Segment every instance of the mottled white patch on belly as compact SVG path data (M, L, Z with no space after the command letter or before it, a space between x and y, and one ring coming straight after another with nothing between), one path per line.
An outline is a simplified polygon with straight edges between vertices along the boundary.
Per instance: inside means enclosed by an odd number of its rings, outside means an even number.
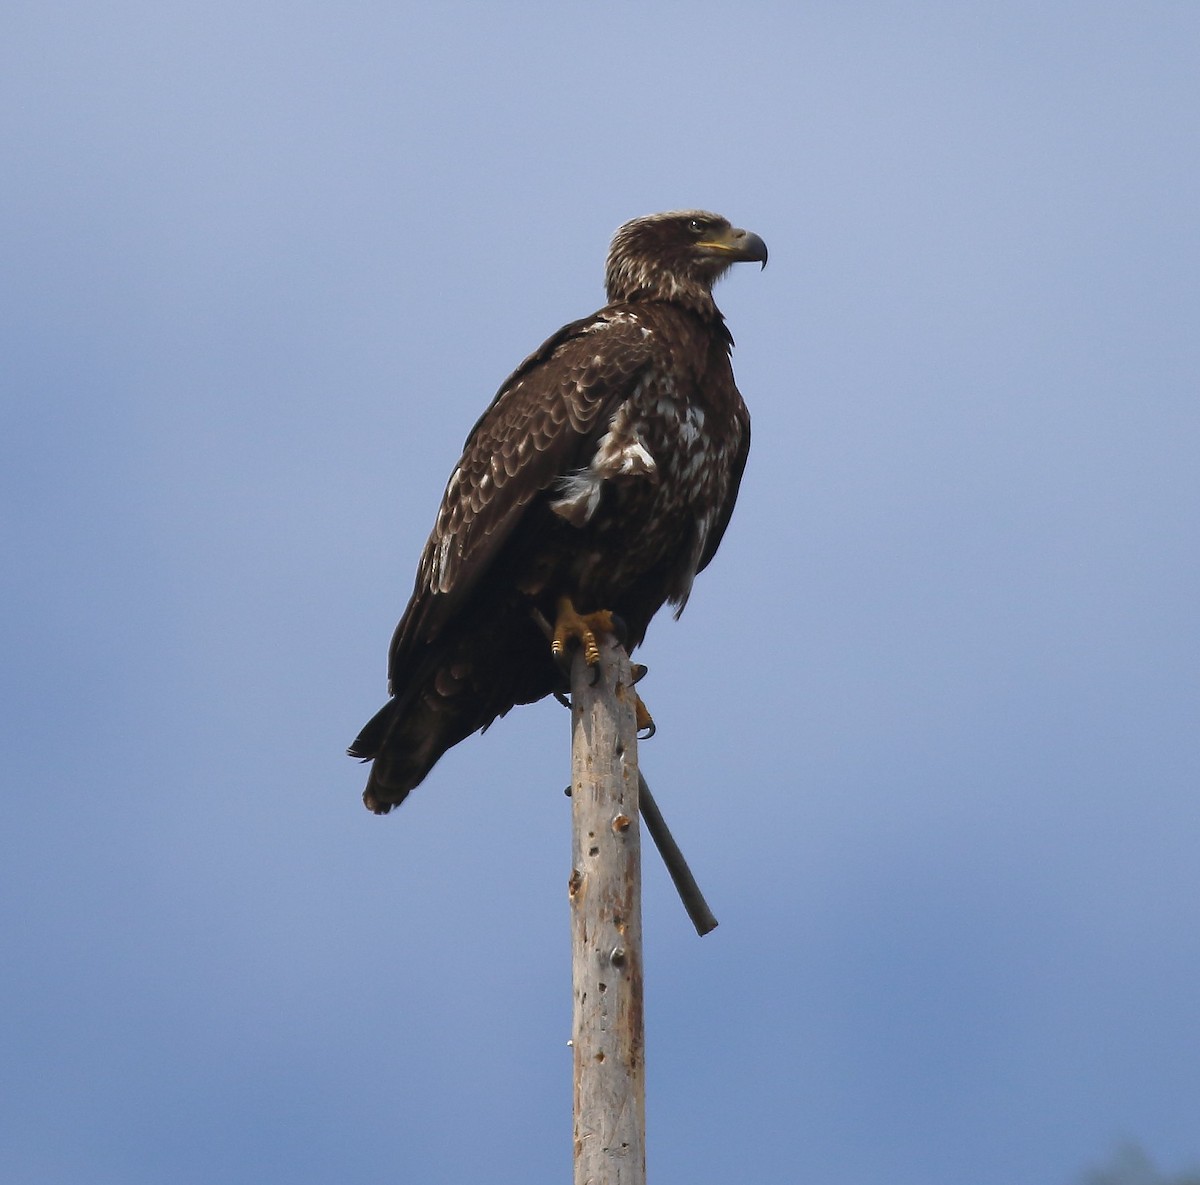
M697 441L703 431L705 419L705 414L702 408L689 404L679 422L679 430L680 438L684 445L690 447Z
M602 488L602 482L592 469L588 468L560 478L556 486L562 495L550 504L553 511L577 527L582 527L593 517L599 505Z
M658 467L630 414L631 401L627 401L618 409L587 467L560 478L556 486L562 495L551 503L552 510L576 526L583 526L592 518L599 506L604 482L619 477L646 476L656 481Z

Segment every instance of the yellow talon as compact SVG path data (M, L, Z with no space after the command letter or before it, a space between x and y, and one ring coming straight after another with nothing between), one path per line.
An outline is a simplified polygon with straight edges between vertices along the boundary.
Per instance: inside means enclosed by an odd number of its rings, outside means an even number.
M560 659L565 656L569 642L574 641L582 645L585 659L589 667L599 664L600 654L596 634L611 634L614 630L612 614L607 609L584 615L578 613L569 597L559 598L551 648L553 655Z

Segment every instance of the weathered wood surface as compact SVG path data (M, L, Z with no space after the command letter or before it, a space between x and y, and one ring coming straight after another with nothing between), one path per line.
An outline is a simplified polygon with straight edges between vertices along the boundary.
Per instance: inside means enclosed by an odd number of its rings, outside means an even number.
M572 668L572 872L569 885L573 953L574 1185L645 1185L645 1097L639 793L634 692L628 657L614 639L603 638L598 676L577 653Z

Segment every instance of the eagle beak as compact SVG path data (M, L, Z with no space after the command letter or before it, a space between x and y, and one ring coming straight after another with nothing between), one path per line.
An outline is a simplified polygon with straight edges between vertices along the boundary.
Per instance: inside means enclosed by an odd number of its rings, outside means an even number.
M765 243L758 235L740 228L731 228L719 237L700 242L697 246L718 252L733 261L759 261L764 269L768 258L768 251Z

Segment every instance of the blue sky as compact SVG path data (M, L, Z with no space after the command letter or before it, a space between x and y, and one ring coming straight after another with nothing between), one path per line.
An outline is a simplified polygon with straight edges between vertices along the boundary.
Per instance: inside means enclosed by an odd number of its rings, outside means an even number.
M0 1139L8 1180L45 1183L564 1180L570 1166L568 720L553 702L522 710L452 752L400 812L377 820L360 807L363 773L342 751L384 695L386 646L462 438L510 368L560 324L598 307L607 237L627 217L682 206L714 208L765 237L771 267L738 269L719 289L756 438L735 523L679 623L656 621L641 654L658 729L642 764L722 923L698 941L654 860L646 866L649 1170L656 1183L748 1180L1064 1185L1127 1139L1173 1170L1200 1161L1199 629L1200 10L1189 4L526 5L17 3L7 6L0 43L0 252L0 481L3 821L0 831Z

